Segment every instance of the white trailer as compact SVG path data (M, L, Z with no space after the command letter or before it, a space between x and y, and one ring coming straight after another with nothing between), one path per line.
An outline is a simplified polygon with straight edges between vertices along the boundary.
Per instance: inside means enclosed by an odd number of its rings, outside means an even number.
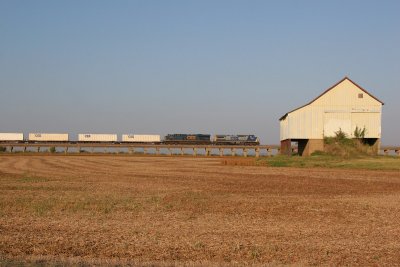
M123 134L122 137L122 142L128 142L147 143L156 143L161 142L161 136L159 135L143 135L127 134Z
M81 142L117 142L117 135L115 134L79 134L78 137L78 141Z
M67 142L69 141L69 137L68 133L29 133L29 135L28 140L32 142Z
M23 134L24 133L0 133L0 142L20 142L24 141Z

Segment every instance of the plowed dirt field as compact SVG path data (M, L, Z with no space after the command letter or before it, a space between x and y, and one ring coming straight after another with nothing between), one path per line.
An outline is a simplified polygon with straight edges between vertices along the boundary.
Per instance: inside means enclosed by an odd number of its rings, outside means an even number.
M333 265L386 265L391 266L400 264L400 171L378 171L319 169L276 168L252 166L234 166L224 165L217 158L109 156L34 156L2 155L0 159L0 262L7 264L19 262L102 265L119 264L167 266L172 265L200 266L205 265Z

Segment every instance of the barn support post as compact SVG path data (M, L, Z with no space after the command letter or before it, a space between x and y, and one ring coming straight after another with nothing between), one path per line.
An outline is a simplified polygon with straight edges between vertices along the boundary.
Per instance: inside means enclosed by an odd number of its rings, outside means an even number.
M377 140L374 146L376 148L375 153L377 155L378 155L381 148L381 139L377 139Z
M158 146L156 149L156 155L158 155L159 157L160 153L160 148Z
M13 147L12 145L10 148L10 152L12 153L14 148Z
M291 156L291 139L285 139L287 140L282 140L281 143L281 149L280 153L283 155Z
M27 149L27 147L25 145L23 148L23 153L25 153Z
M255 156L256 158L260 157L260 149L259 148L255 148Z
M248 156L248 149L247 148L243 148L243 156L246 157Z
M231 148L231 154L233 157L236 156L236 149L235 148Z
M221 158L222 157L224 156L224 149L223 148L219 148L219 152Z
M197 148L193 148L193 156L197 156Z
M65 147L64 152L66 154L68 154L68 147Z
M169 157L170 156L172 156L172 148L168 148Z
M40 147L38 145L37 150L37 152L40 152Z
M181 154L182 157L184 154L184 148L182 147L180 148Z
M81 153L81 147L79 145L77 148L77 152L80 153Z
M206 156L210 156L211 153L210 154L211 151L209 150L211 149L207 147L206 149L205 147L205 154Z
M144 147L143 150L145 156L147 153L147 147Z
M299 139L301 140L297 140L298 146L298 154L301 156L310 156L316 151L324 151L324 140L322 139Z

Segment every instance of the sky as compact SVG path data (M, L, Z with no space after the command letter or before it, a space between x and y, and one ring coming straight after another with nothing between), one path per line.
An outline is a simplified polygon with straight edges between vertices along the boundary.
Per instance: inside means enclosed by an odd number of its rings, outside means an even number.
M93 0L43 1L0 0L0 132L69 132L73 139L77 133L157 134L178 133L241 134L257 134L263 144L277 144L279 140L279 118L285 113L306 103L343 78L347 76L384 102L382 143L388 145L400 145L400 125L397 120L400 113L400 1L340 0L336 1L298 0L261 1L213 0L173 0L109 1Z

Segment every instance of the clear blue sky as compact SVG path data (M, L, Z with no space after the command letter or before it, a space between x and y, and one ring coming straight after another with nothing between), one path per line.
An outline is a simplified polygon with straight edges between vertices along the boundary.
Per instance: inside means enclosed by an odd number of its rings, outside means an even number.
M178 132L205 133L255 133L265 144L279 143L279 117L288 111L304 104L341 79L346 75L385 102L383 119L383 144L400 145L400 127L398 123L400 112L400 1L310 1L221 1L165 1L161 0L125 1L39 1L0 0L0 132L68 132L74 134L81 132L114 133L158 133L162 134Z

